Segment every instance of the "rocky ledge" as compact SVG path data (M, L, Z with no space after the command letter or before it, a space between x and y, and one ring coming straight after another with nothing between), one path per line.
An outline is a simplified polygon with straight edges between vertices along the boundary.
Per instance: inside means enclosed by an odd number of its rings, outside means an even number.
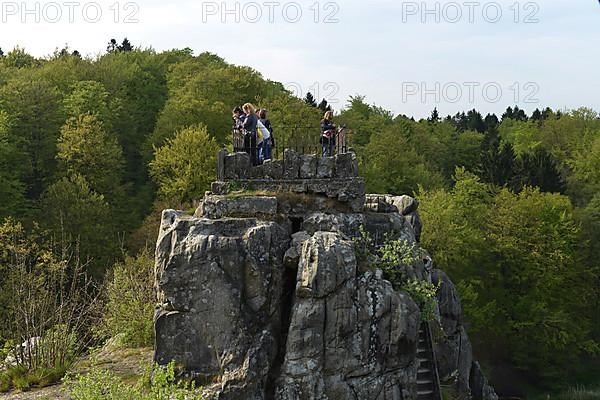
M352 238L358 236L361 226L374 236L392 235L417 246L420 227L416 201L408 196L366 196L378 206L349 211L343 202L323 196L279 194L270 196L218 195L208 194L193 217L173 210L164 210L156 252L156 281L159 305L155 316L156 346L155 361L163 365L174 359L191 376L203 384L207 399L295 400L306 399L418 399L417 371L419 367L417 352L421 314L418 306L407 293L395 290L380 271L358 263ZM473 358L456 289L443 271L431 270L431 262L418 259L408 272L410 276L442 283L438 296L439 316L436 323L435 347L440 378L448 382L463 396L488 400L497 398Z

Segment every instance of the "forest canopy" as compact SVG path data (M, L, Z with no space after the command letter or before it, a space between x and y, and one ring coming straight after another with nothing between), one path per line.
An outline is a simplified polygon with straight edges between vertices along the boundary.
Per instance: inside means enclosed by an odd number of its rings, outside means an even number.
M64 49L47 58L35 58L19 47L0 56L0 285L0 310L11 309L8 284L17 259L27 259L29 272L58 265L67 248L97 281L111 276L115 264L122 273L128 260L138 266L151 261L147 249L153 248L161 208L190 209L204 194L216 176L215 157L219 148L230 145L231 109L248 101L268 110L277 140L317 143L322 112L330 108L326 100L297 98L280 83L271 81L250 67L233 65L213 53L194 54L188 49L159 52L115 45L111 51L92 59ZM592 109L563 110L537 109L530 115L515 106L498 116L471 110L442 118L435 109L429 119L416 120L367 103L364 96L352 96L343 109L335 110L335 122L348 125L348 134L370 193L413 194L419 199L424 222L423 245L459 287L476 347L492 370L498 362L524 373L524 381L548 387L570 379L598 362L600 334L600 116ZM11 332L0 327L0 348L11 340ZM75 257L66 257L65 263L74 263Z

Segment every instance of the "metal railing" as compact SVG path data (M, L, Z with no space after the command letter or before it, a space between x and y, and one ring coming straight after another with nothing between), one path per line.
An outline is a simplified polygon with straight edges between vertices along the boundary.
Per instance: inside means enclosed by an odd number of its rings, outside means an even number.
M276 127L274 138L275 145L271 147L271 155L270 159L285 159L285 150L292 150L301 155L310 154L321 156L332 156L336 154L345 153L349 151L348 140L346 133L342 131L335 135L332 139L322 138L319 126L291 126L287 127ZM252 159L256 153L257 158L261 151L265 154L265 147L257 145L254 138L245 133L242 129L234 129L232 131L232 143L234 152L248 152ZM276 133L281 131L281 135Z

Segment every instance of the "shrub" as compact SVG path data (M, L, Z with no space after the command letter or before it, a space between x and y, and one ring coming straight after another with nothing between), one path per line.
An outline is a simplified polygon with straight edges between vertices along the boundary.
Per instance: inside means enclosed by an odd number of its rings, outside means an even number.
M403 283L400 285L400 289L406 291L419 306L421 311L421 319L424 321L433 321L437 315L438 304L436 295L441 285L441 282L437 285L425 281L413 279Z
M201 396L196 389L195 385L176 380L175 366L172 362L164 368L156 365L148 374L139 379L136 385L127 385L112 372L94 368L86 376L78 375L66 380L73 400L181 400L202 400Z
M426 281L415 279L409 279L406 273L406 269L414 265L417 261L423 257L425 253L423 249L419 247L417 243L409 243L405 240L392 240L388 238L379 250L378 267L382 269L386 277L396 289L406 291L410 296L418 305L421 311L421 317L423 321L431 321L436 318L438 305L436 295L441 284L435 285Z
M96 300L92 283L85 274L86 265L80 263L77 250L71 250L69 246L57 244L43 232L35 230L27 234L21 224L8 220L0 228L0 263L9 267L0 282L5 305L6 330L3 336L6 356L11 361L6 363L8 368L4 373L3 386L11 386L24 391L33 386L46 386L58 381L91 340L90 326L94 324Z
M153 324L153 315L156 301L155 297L153 267L154 260L148 250L144 249L135 257L128 257L121 263L115 265L106 286L107 302L102 326L99 335L113 337L120 334L123 336L122 343L132 347L143 347L152 345L154 337Z
M381 268L387 277L397 289L406 281L406 268L410 267L422 257L425 252L415 243L410 244L405 240L393 240L387 237L382 247L378 250L379 256L377 267Z
M421 310L421 317L423 321L431 321L436 318L438 305L436 295L441 284L435 285L429 282L416 279L409 279L406 273L406 269L412 266L425 255L424 250L416 243L410 243L405 240L393 239L388 235L383 245L373 254L374 241L362 225L359 230L359 236L353 239L358 262L366 262L383 271L387 279L391 282L395 289L406 291L419 306Z

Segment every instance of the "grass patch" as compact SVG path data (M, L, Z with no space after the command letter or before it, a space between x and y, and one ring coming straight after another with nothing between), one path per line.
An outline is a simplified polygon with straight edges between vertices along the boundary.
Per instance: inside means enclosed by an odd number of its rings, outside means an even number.
M66 382L73 400L102 400L106 399L123 400L161 400L165 399L182 400L203 400L200 391L195 386L195 384L178 379L174 362L165 367L154 366L148 369L144 375L136 380L134 376L119 377L113 372L95 368L85 375L78 375L67 378Z
M60 382L67 372L67 367L63 366L57 366L53 368L38 368L33 370L29 370L23 366L14 366L16 367L11 367L1 373L0 374L0 392L7 392L14 389L25 392L30 390L33 388L41 388L53 385Z
M594 388L587 388L583 386L576 386L578 387L573 387L555 396L548 396L549 399L558 400L600 400L600 388L592 389Z

